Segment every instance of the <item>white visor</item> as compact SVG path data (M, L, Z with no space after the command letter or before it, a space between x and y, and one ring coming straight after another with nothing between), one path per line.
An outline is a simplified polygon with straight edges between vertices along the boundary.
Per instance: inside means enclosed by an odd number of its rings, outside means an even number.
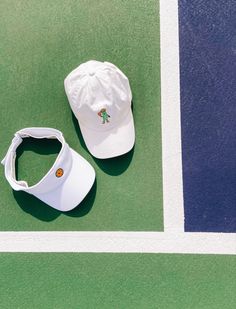
M92 166L82 157L72 149L68 145L65 141L62 133L56 129L50 128L26 128L16 132L8 151L2 163L5 167L5 176L12 188L17 191L21 190L29 193L35 196L50 206L61 211L68 211L74 208L81 203L90 190L95 180L95 172ZM16 150L23 140L23 139L28 137L32 137L38 139L46 138L51 139L57 139L61 142L62 147L52 167L44 177L35 185L29 187L26 181L21 180L17 181L15 175L15 166Z

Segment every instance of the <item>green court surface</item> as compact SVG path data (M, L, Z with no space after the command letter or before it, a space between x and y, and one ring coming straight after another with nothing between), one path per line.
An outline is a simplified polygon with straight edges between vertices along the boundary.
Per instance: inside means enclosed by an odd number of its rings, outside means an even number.
M63 214L47 206L31 196L20 192L13 192L4 177L3 168L1 168L0 190L1 194L0 207L0 231L73 230L118 230L163 231L161 146L160 89L159 12L158 1L138 1L134 0L118 1L112 0L90 1L14 1L2 0L0 4L0 71L1 108L0 119L0 155L3 159L14 133L21 128L33 126L53 127L62 131L67 142L93 165L96 171L97 180L89 195L79 207L69 213ZM71 112L64 90L63 81L67 74L81 63L91 59L112 62L120 68L129 78L133 94L133 110L136 127L136 144L134 150L122 157L108 160L96 160L87 151L80 133L78 125ZM58 150L57 145L43 141L38 145L32 142L24 143L18 153L18 178L28 180L31 184L36 182L51 166Z
M235 264L235 256L172 255L130 254L0 254L0 283L1 309L16 308L35 308L39 309L52 308L61 309L72 308L113 308L172 309L231 309L235 308L236 297Z

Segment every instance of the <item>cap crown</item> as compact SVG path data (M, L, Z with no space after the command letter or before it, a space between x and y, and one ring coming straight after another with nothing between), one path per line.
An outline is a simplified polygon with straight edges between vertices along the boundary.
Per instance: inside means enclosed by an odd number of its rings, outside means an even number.
M127 115L130 109L132 96L128 78L114 65L108 62L102 62L91 60L81 65L70 73L65 80L65 88L72 110L80 123L91 129L105 131L103 130L108 130L118 125Z

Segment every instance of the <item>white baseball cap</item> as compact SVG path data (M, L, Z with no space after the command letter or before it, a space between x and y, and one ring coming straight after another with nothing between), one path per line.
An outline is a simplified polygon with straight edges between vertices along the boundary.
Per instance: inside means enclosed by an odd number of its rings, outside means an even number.
M90 190L95 180L95 172L92 166L82 157L72 149L68 145L65 141L62 133L56 129L50 128L45 128L35 127L33 128L26 128L16 132L11 144L5 157L2 162L5 167L5 176L12 188L17 191L21 190L30 193L52 207L61 211L69 211L78 205L84 198ZM15 171L15 166L16 150L23 140L23 139L28 137L32 137L38 139L46 138L51 139L58 139L62 145L61 149L53 165L46 175L36 184L29 187L26 181L16 180Z
M85 142L88 149L94 157L102 159L115 157L126 153L133 148L135 140L135 135L134 124L131 106L132 95L128 78L114 64L107 62L101 62L92 60L80 65L67 76L64 81L65 89L71 108L77 119Z

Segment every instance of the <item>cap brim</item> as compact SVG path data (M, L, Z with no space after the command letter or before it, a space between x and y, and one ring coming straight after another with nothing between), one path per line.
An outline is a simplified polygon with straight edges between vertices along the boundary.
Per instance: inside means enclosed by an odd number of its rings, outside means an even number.
M92 166L82 157L71 148L72 156L72 165L70 173L67 177L63 184L51 192L44 194L38 194L37 197L44 202L54 208L61 211L67 211L71 210L81 203L90 190L94 182L95 178L95 172Z
M135 140L135 135L134 122L133 117L131 109L128 114L122 122L118 126L106 131L97 131L87 128L83 124L79 122L80 128L86 145L88 149L93 156L97 158L102 159L110 158L122 155L128 152L133 148Z

